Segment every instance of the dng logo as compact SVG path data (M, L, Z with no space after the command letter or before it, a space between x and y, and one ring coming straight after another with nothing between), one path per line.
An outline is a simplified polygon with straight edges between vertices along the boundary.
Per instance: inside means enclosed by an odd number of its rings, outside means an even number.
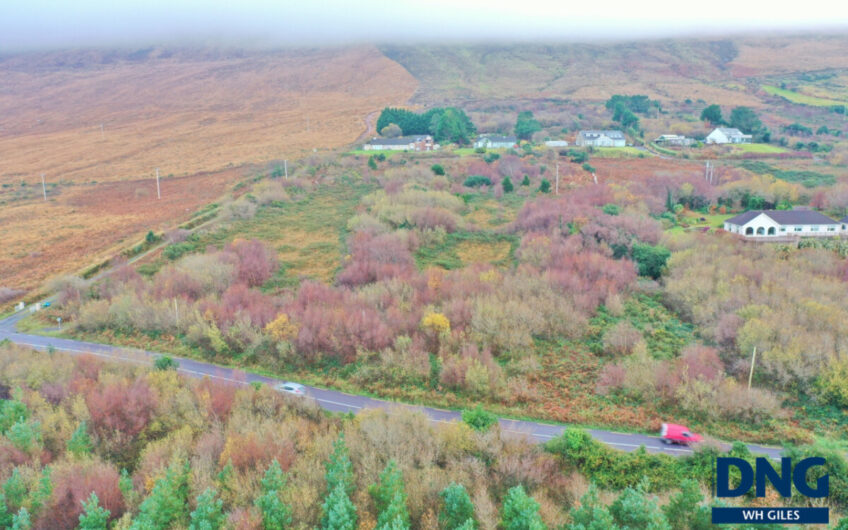
M754 487L756 497L764 497L767 483L771 483L781 496L788 498L792 496L792 485L801 495L812 498L820 498L827 497L829 493L829 475L825 474L816 479L814 488L807 481L807 474L813 468L826 465L826 459L819 457L813 457L802 460L793 467L791 458L782 458L779 473L766 458L757 458L753 469L749 462L741 458L721 457L717 459L716 473L716 497L737 497L747 494ZM755 524L829 524L829 512L827 507L772 508L712 507L712 524L736 524L740 523ZM739 482L734 488L731 484L731 471L732 467L739 471Z
M791 458L782 458L780 474L774 469L767 458L756 458L755 469L744 459L729 457L719 457L717 461L716 493L718 497L738 497L748 493L755 484L755 495L760 498L765 496L766 483L770 482L782 497L792 497L791 488L793 484L798 492L807 497L820 498L829 496L829 475L825 474L817 479L814 488L807 483L806 476L808 471L813 468L826 465L826 459L819 457L810 457L799 462L793 469ZM738 469L741 475L741 480L735 488L731 488L730 479L730 470L732 466Z

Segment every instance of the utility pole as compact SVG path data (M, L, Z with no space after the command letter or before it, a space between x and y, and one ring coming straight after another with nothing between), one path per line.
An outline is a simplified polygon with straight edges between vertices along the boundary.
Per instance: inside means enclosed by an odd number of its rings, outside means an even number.
M288 179L287 164L287 160L284 160L284 167L285 177L286 181Z
M47 201L46 188L45 179L45 175L43 172L41 175L43 192L44 200Z
M159 168L157 166L156 171L156 177L157 195L157 199L161 199L160 186Z
M102 122L100 125L101 135L101 139L103 139L105 138L104 129L104 125Z
M756 357L756 345L753 349L752 359L751 366L749 374L748 389L750 391L752 383L752 380L754 368Z
M175 322L176 326L179 326L179 316L178 309L177 300L178 299L174 298Z
M559 179L559 174L558 161L556 164L556 179L555 190L555 194L558 195Z
M593 172L592 174L594 182L597 186L598 183L598 180L596 174Z

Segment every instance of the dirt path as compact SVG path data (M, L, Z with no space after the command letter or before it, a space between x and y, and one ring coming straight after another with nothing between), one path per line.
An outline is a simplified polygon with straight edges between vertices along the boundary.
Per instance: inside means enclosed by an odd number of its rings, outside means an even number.
M376 133L374 122L376 117L380 111L374 111L367 115L364 120L366 126L366 130L352 143L357 144L364 142L370 138L370 137L375 135Z

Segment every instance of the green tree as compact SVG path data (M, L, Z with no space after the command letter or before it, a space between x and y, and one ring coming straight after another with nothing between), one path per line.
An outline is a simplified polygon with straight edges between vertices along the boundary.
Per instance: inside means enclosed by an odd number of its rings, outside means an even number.
M345 440L343 431L333 445L333 451L330 455L325 467L326 472L325 476L327 484L327 495L335 489L337 485L341 484L348 495L352 494L354 489L354 477L353 470Z
M134 489L132 480L126 469L122 469L119 481L119 488L122 494L123 500L127 507L135 506L137 495Z
M523 111L518 114L517 120L514 131L516 135L519 139L529 140L532 138L533 134L541 130L541 124L536 120L535 120L531 111Z
M624 128L628 128L632 127L638 129L639 123L639 119L632 111L621 104L620 104L615 107L615 110L613 116L613 120L621 123Z
M92 492L87 501L82 501L83 511L79 517L79 530L106 530L108 526L108 522L111 512L104 508L99 506L99 500L95 492Z
M177 370L179 367L179 362L175 360L171 357L167 355L160 355L154 362L154 368L161 371L172 370Z
M46 466L42 469L37 486L30 494L30 507L33 515L36 516L40 513L41 509L47 501L52 495L53 490L52 469L50 466Z
M602 209L603 213L608 215L615 216L619 215L620 209L618 205L610 203L603 205Z
M457 108L451 107L445 109L440 113L434 113L430 122L429 132L437 142L451 142L463 145L469 144L472 135L477 131L470 119L465 112Z
M196 508L190 515L190 521L189 530L217 530L224 526L226 518L223 512L223 502L220 498L216 498L217 492L212 488L207 488L196 500Z
M15 512L23 505L27 492L27 488L17 466L3 485L3 492L10 512Z
M400 524L405 528L409 528L409 515L406 506L406 495L403 482L402 473L394 460L390 460L384 470L380 473L378 483L371 485L368 490L374 501L378 513L377 528L384 528L398 523L395 519L399 519Z
M464 486L456 483L452 483L439 493L443 501L443 506L439 516L439 522L441 527L446 530L454 530L463 527L467 521L471 520L471 528L475 528L474 512L474 508L470 497Z
M11 524L12 520L12 516L9 512L7 506L5 493L0 492L0 528L8 528Z
M280 495L286 483L286 478L277 460L275 458L267 469L264 477L261 481L263 494L255 500L255 504L262 515L263 525L266 530L281 530L288 527L292 522L291 507L281 501Z
M375 160L374 156L370 156L368 160L368 167L372 169L373 170L377 170L377 164Z
M725 123L722 115L722 111L720 106L716 104L712 104L704 108L700 116L700 120L709 122L712 126L719 126Z
M87 424L85 420L82 420L68 441L66 446L69 453L76 457L80 457L90 455L92 448L92 442L87 430Z
M510 193L514 191L514 187L509 177L507 175L502 181L502 188L505 194L506 193Z
M542 530L546 528L539 514L539 504L531 497L527 495L523 487L520 485L509 489L503 502L501 516L501 525L504 530Z
M521 183L522 186L529 186L530 184L529 176L525 174Z
M429 385L431 389L437 389L440 381L440 377L442 369L442 364L440 359L437 354L429 353Z
M738 129L743 132L752 134L762 128L762 124L757 115L750 107L740 106L733 109L730 116L730 126Z
M443 166L439 164L433 164L430 169L435 174L433 175L441 176L445 175L445 171Z
M549 181L546 179L542 179L540 184L539 191L543 193L549 193L551 189L551 185Z
M627 488L610 506L609 511L616 523L622 528L652 530L671 530L659 505L656 498L647 498L641 486L634 488Z
M172 463L167 470L165 476L156 482L149 496L141 503L138 514L131 527L134 530L164 529L179 525L185 526L188 518L188 498L189 492L188 477L190 469L189 461Z
M386 138L393 138L400 137L403 133L402 129L396 124L392 123L379 130L380 135Z
M671 254L668 249L660 245L654 246L648 244L636 243L632 249L632 257L638 266L639 274L643 276L648 276L654 279L658 279L662 273L667 261Z
M669 524L673 530L682 530L704 528L709 528L711 510L701 504L704 498L700 491L698 481L691 479L683 479L680 491L672 497L667 505L663 507L663 511Z
M28 511L25 507L21 507L17 513L12 520L11 530L29 530L31 527L31 522L30 515Z
M22 418L11 426L11 427L5 434L14 447L24 452L28 452L39 444L41 440L40 423L28 421Z
M324 530L355 530L357 527L357 519L356 508L345 489L344 484L338 482L335 487L326 498L322 508L323 514L321 528Z
M498 423L497 416L483 409L481 405L478 404L474 409L469 409L463 410L461 415L463 422L476 431L484 432L489 430L494 425Z
M157 242L160 238L157 236L155 234L151 229L146 235L145 240L147 244L153 244Z
M571 509L570 514L572 522L567 526L567 530L617 530L618 528L607 508L600 502L597 488L593 483L581 499L579 507Z

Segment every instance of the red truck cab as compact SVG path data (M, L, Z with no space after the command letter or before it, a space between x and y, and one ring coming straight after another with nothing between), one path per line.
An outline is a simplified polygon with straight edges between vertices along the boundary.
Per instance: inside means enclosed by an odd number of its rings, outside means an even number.
M702 441L702 436L691 432L687 427L680 425L667 423L663 423L662 425L660 434L662 442L668 444L673 443L685 445Z

